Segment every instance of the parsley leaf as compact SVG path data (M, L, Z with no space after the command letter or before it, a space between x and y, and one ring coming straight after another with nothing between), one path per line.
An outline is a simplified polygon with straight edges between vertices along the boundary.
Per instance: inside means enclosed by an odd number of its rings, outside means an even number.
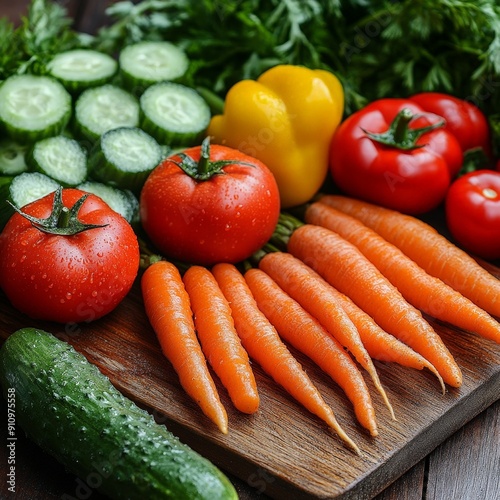
M16 30L4 19L0 20L0 41L2 48L2 54L0 58L0 81L15 73L27 73L42 74L46 72L46 65L56 53L75 47L80 44L78 35L72 28L72 20L68 17L65 9L57 3L47 0L32 0L26 16L22 18L21 24Z

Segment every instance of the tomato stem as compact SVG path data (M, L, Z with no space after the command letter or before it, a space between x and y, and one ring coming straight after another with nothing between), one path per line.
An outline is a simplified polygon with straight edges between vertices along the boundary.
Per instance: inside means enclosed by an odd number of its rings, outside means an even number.
M179 153L176 155L182 159L179 163L171 158L170 161L180 167L187 175L196 180L201 181L209 180L212 176L217 175L224 174L223 168L228 165L237 164L242 165L255 166L249 163L238 160L224 160L210 161L210 137L206 137L203 141L200 147L200 159L197 161L185 153Z
M69 227L70 223L70 214L71 216L70 210L66 207L64 206L61 210L60 214L59 215L57 223L57 227L61 228L65 228Z
M435 129L445 125L444 119L441 119L435 123L430 125L418 128L409 128L410 121L422 115L413 113L410 109L404 107L396 116L386 131L381 133L373 133L363 129L363 132L371 139L382 144L403 150L411 150L423 147L425 144L417 144L417 140L424 134Z
M201 145L201 149L200 158L198 162L198 173L203 176L209 172L210 162L210 145L209 138L206 138Z
M101 228L107 226L107 224L100 225L83 223L78 218L78 214L81 207L90 194L84 194L70 209L63 205L62 196L63 187L59 186L54 195L52 210L50 215L46 218L37 218L28 214L9 202L13 209L23 217L31 222L34 227L43 232L50 234L65 236L71 236L90 229Z
M405 143L408 139L408 134L409 124L413 117L413 113L409 109L405 108L398 114L391 125L393 128L393 134L394 140L397 144L401 143Z

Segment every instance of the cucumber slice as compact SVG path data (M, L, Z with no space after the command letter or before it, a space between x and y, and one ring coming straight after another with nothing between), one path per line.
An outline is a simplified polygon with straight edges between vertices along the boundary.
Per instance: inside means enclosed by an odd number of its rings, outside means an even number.
M22 143L29 143L61 133L68 123L72 110L72 102L71 97L62 84L50 76L41 76L25 74L11 76L4 81L0 88L0 122L10 138Z
M10 139L4 139L0 141L0 175L11 176L17 175L28 170L25 158L27 147L25 144L21 144Z
M85 180L87 176L87 152L80 145L77 140L61 135L45 139L34 144L30 149L27 155L26 159L31 169L45 174L58 182L65 187L73 187Z
M47 67L51 75L62 83L66 89L73 93L79 93L88 88L103 85L109 83L117 71L118 65L117 61L107 54L91 49L75 49L57 54L49 63Z
M124 127L111 130L102 135L92 151L89 161L89 167L92 179L123 189L128 189L136 193L140 191L148 175L163 159L163 150L156 140L141 129L134 127Z
M160 81L170 81L179 79L185 74L188 68L188 59L183 50L169 42L163 41L143 41L128 46L123 49L119 56L120 73L124 84L128 89L135 92L137 90L141 91L151 85Z
M77 186L78 189L96 195L109 205L111 209L123 216L129 223L133 223L137 221L139 212L139 202L136 196L129 190L122 190L100 182L92 181L87 181Z
M44 174L37 172L27 172L14 177L10 186L10 200L19 208L20 208L57 190L60 185L58 182Z
M139 126L140 109L138 100L131 94L119 87L111 84L107 84L102 86L91 88L84 91L79 97L76 102L75 109L74 123L75 135L91 140L93 142L97 140L101 135L110 130L121 127L135 127Z
M0 178L0 228L4 226L15 211L5 200L9 201L19 208L21 208L30 203L57 190L59 184L54 180L44 174L37 172L26 172L16 176Z
M194 89L177 83L167 82L160 82L149 87L142 95L140 99L141 112L142 116L141 125L144 130L157 139L159 143L174 146L180 145L185 146L195 145L201 140L208 126L211 116L210 109L207 103Z

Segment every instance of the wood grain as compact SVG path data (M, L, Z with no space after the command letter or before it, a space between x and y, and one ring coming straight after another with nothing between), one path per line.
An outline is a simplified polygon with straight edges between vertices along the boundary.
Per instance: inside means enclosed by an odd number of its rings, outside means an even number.
M72 344L108 376L117 388L154 414L157 419L186 442L223 468L272 497L283 498L292 494L294 498L372 498L476 415L500 397L500 347L471 333L464 333L437 323L433 323L456 358L464 373L464 384L459 390L451 389L443 396L432 374L376 362L379 373L396 412L397 421L391 420L385 407L366 376L367 384L371 387L379 422L380 436L374 439L368 436L355 422L351 406L341 391L308 360L296 353L327 401L332 405L339 421L362 448L362 457L356 457L318 420L297 404L255 365L255 370L262 401L261 410L254 416L242 415L233 409L225 391L218 385L229 416L230 431L227 437L219 433L180 388L175 372L161 354L157 341L144 313L138 285L113 313L95 323L75 325L56 325L31 321L12 309L2 296L0 332L3 338L21 326L40 326ZM491 265L490 270L500 275L500 271Z
M500 485L499 481L500 461L500 415L494 411L494 406L485 410L486 422L479 426L479 421L474 421L468 426L459 430L453 440L447 442L430 458L427 491L430 498L459 498L475 500L500 498ZM454 444L454 440L460 440L466 437L468 444L460 449L461 459L452 461L444 460ZM446 463L446 469L439 474L435 473L434 462ZM482 447L485 442L493 443L491 447ZM472 475L468 474L471 468L476 472ZM455 478L451 482L448 478Z

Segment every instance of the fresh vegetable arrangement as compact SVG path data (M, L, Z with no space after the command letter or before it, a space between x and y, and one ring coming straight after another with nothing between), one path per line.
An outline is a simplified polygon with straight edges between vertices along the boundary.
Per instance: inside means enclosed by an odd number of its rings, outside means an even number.
M250 0L234 3L159 0L115 3L108 11L114 20L93 38L75 34L57 3L35 0L19 29L0 23L0 39L12 34L21 42L0 56L0 196L10 202L0 209L0 287L14 307L31 319L77 323L95 321L114 310L135 284L139 286L147 319L183 390L196 402L204 416L229 440L231 425L217 387L218 378L237 412L251 416L262 408L253 362L312 415L333 431L350 452L362 452L293 352L306 356L345 393L357 423L373 439L381 432L369 387L374 387L392 420L398 417L377 372L375 360L430 372L443 392L460 389L465 375L427 315L500 344L500 282L460 248L415 217L445 207L448 227L459 246L483 258L500 259L497 207L500 185L493 161L498 157L500 128L491 110L500 100L494 87L484 100L484 79L500 75L498 7L490 1L421 4L374 2L309 2L296 3ZM71 361L69 395L78 401L67 410L112 430L112 441L100 443L92 432L85 438L101 452L124 441L137 443L120 476L111 475L109 488L157 489L162 499L172 487L178 494L233 498L234 492L217 470L174 439L171 446L183 459L173 464L165 453L160 460L133 432L151 434L151 439L173 439L164 429L145 423L145 416L110 388L115 410L137 420L134 429L119 429L110 409L97 404L109 385L66 345L45 332L29 329L14 333L1 351L3 383L19 382L19 398L27 409L33 402L45 413L38 391L49 390L49 403L62 412L58 379ZM61 448L61 436L44 438L27 416L21 425L77 474L87 473L87 454ZM147 485L122 483L122 477L143 463L154 460L166 482L155 475ZM227 25L224 48L239 28L240 43L222 52L216 26ZM358 47L362 17L381 28ZM460 65L454 66L435 49L447 46L461 54ZM401 31L420 44L411 55L401 53ZM386 65L373 85L374 54ZM53 364L57 376L40 379L47 362ZM462 175L471 157L480 170ZM27 352L28 342L36 343L40 359ZM23 391L32 378L40 383L34 392ZM436 25L423 11L439 9ZM70 418L60 433L76 433ZM439 24L452 20L456 28L445 32ZM205 479L218 491L199 491ZM428 37L433 39L433 56L425 51ZM80 376L91 385L78 388ZM482 60L469 45L482 49ZM220 23L207 22L216 14Z
M500 104L500 91L497 84L500 71L499 46L500 42L499 5L495 0L425 0L421 1L351 0L345 2L309 0L301 2L283 2L279 0L246 0L235 2L184 0L144 0L135 5L130 2L118 2L107 10L113 22L98 33L93 45L109 53L138 40L161 38L180 43L193 63L187 74L190 84L213 89L222 96L237 82L243 79L255 79L269 68L279 64L300 64L313 69L320 68L335 72L342 81L346 97L346 108L348 115L382 96L406 97L421 92L437 91L470 100L487 111L495 132L495 144L498 149L498 123Z

